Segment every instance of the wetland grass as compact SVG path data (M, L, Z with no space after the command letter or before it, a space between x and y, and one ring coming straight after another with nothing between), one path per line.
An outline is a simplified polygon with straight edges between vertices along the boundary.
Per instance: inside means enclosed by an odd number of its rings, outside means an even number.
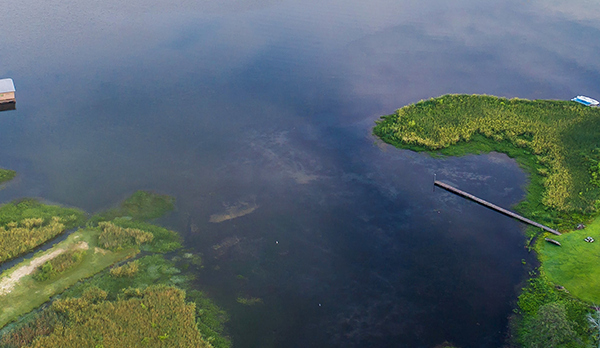
M11 180L16 176L16 172L12 170L2 169L0 167L0 184L4 183Z

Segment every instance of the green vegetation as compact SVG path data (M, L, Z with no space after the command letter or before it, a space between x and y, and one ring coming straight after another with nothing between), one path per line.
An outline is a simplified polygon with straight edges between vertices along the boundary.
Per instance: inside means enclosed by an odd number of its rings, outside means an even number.
M520 315L517 319L517 340L521 347L584 347L594 341L588 325L587 316L590 312L589 305L575 298L561 288L556 288L542 275L538 276L529 280L529 285L523 291L519 298L517 311ZM554 346L548 342L553 342Z
M122 203L119 208L111 209L106 212L98 214L92 217L88 223L88 226L102 226L109 222L112 227L116 226L129 231L135 230L139 230L151 233L154 237L142 246L142 250L152 252L164 253L173 251L182 247L180 236L175 232L147 222L148 220L155 219L174 209L174 200L172 197L145 191L137 191L129 198Z
M97 243L100 231L96 229L85 229L72 234L64 241L59 243L49 250L36 254L32 259L24 261L3 273L0 279L0 328L15 320L20 316L40 306L46 302L53 296L62 292L82 279L87 278L103 270L116 262L133 256L139 251L135 248L125 249L115 252L99 248ZM53 273L45 280L39 278L34 271L39 267L44 265L50 260L69 250L85 250L89 248L86 253L81 253L81 260L64 269L60 274Z
M0 226L5 226L12 222L18 222L27 219L34 218L36 219L41 218L46 222L50 221L53 217L58 217L65 225L66 230L82 225L86 219L86 215L82 210L71 208L67 208L55 205L49 205L43 204L34 199L21 199L0 206Z
M152 241L153 237L154 237L152 233L146 232L139 229L125 228L118 226L110 222L100 222L99 226L102 231L99 236L99 245L102 247L113 251L128 248L140 246L142 244Z
M126 263L125 265L111 268L110 273L111 276L119 278L120 277L133 277L137 272L139 268L139 262L140 261L137 260Z
M0 348L18 348L23 347L31 343L38 337L48 335L52 333L59 320L58 315L53 311L45 310L41 312L33 314L31 319L20 326L19 329L13 330L3 335L0 335Z
M171 287L154 286L141 290L125 292L118 300L106 301L107 293L97 288L88 288L81 298L71 298L56 300L49 309L58 315L60 325L55 325L51 333L37 337L26 347L116 347L152 346L157 347L211 347L201 337L195 325L195 304L185 302L185 291Z
M22 220L19 222L12 222L7 224L6 227L0 227L0 263L9 260L32 250L36 247L64 232L66 228L60 217L53 217L47 222L40 218L31 218Z
M539 257L542 262L541 270L549 280L556 284L564 287L575 296L591 303L600 303L600 219L596 219L583 230L577 230L561 236L550 237L562 243L561 247L545 242L540 243L538 250ZM597 242L588 243L583 240L591 235Z
M585 107L572 102L560 101L509 99L487 96L447 95L400 108L395 114L382 117L373 132L384 141L401 148L453 156L494 151L505 153L516 160L530 175L526 200L515 207L520 213L542 223L568 232L578 223L594 219L600 210L600 138L597 131L600 125L600 109ZM519 297L515 329L518 344L524 347L581 347L597 341L593 335L598 335L598 330L591 332L589 316L591 309L584 301L598 301L600 297L600 244L583 242L587 235L600 240L600 218L584 230L551 237L562 242L562 248L545 242L541 237L535 245L542 263L539 276L532 279ZM533 228L528 228L531 237L540 233Z
M85 220L85 215L82 211L75 209L43 204L35 200L28 199L12 202L4 205L0 207L0 263L4 262L29 252L49 240L61 234L68 229L82 224Z
M71 249L63 253L48 261L38 268L33 274L33 278L38 281L45 281L51 279L67 270L81 262L86 251L78 249Z
M168 286L176 286L187 290L187 301L196 303L196 321L202 337L215 348L227 348L231 346L230 340L223 336L224 324L228 319L227 314L213 303L205 294L199 291L189 289L188 284L191 278L182 274L180 269L175 262L166 260L162 255L156 254L143 257L135 261L138 265L138 270L131 277L116 277L112 275L112 271L99 274L85 282L79 283L63 293L62 298L81 297L88 287L98 287L107 293L107 298L111 300L118 299L121 294L129 289L143 289L153 284L160 284ZM178 258L182 266L187 265L187 261Z
M92 218L87 227L72 234L64 241L3 273L0 279L0 328L20 317L20 321L10 325L0 332L0 347L69 347L73 346L108 347L152 346L167 347L205 347L228 348L232 344L223 334L227 315L200 291L189 290L190 276L183 275L175 262L186 268L193 264L201 264L200 256L186 253L183 258L178 256L169 261L159 254L149 255L106 270L111 266L137 254L141 249L153 253L165 253L181 248L181 239L177 233L143 221L156 218L173 208L173 200L169 197L138 191L118 208ZM12 222L15 216L27 228L36 228L43 224L43 218L35 219L37 213L26 209L40 209L36 201L25 201L18 209L16 203L7 211L0 210L0 222L4 221L14 229L21 226ZM36 313L24 314L41 305L60 292L60 299ZM82 222L76 215L70 218L65 225ZM56 223L61 215L56 213L48 218ZM187 294L174 286L188 288Z
M16 172L12 170L2 169L0 167L0 184L11 180L16 176Z
M142 221L146 221L158 218L162 216L166 213L174 209L174 200L172 197L146 191L136 191L133 195L128 198L117 208L110 209L91 218L90 223L94 225L102 221L110 221L120 217L126 217L135 220Z
M508 99L489 96L447 95L400 108L395 114L382 117L373 132L384 141L400 147L421 151L437 151L447 154L477 153L481 151L500 151L516 157L533 175L529 190L535 194L526 198L530 207L525 212L541 210L557 221L571 218L570 213L583 214L595 213L600 193L600 187L589 184L592 178L590 168L593 164L592 158L597 152L598 143L597 130L600 125L600 109L581 106L573 102L538 100ZM461 145L446 153L442 150L454 145ZM491 141L481 142L484 137Z
M164 253L174 251L182 247L181 242L181 238L178 233L175 232L156 225L140 221L130 220L122 218L115 218L111 223L122 228L129 229L138 229L152 234L153 238L148 242L142 245L141 248L144 251L159 253Z

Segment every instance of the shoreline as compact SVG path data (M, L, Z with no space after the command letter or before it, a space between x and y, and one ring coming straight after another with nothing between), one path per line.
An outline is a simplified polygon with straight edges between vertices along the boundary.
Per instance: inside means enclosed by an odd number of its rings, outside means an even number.
M564 241L577 224L599 221L597 209L600 205L600 192L591 178L585 176L588 171L584 163L597 163L593 147L584 148L588 152L578 158L571 153L584 147L573 146L578 140L572 139L581 134L573 130L590 130L600 114L597 110L591 110L561 101L532 101L520 99L509 99L483 95L446 95L402 107L393 114L381 117L373 130L373 134L382 141L398 148L427 153L432 156L458 156L487 153L494 151L504 153L515 160L527 174L528 182L524 188L525 198L515 206L516 211L527 217L565 232ZM509 337L515 337L507 344L532 342L541 339L530 333L532 329L539 322L541 313L554 304L553 310L571 312L569 319L576 321L579 330L575 330L581 341L587 342L594 340L586 331L590 303L569 293L567 284L555 284L548 275L559 271L561 264L550 270L543 253L546 249L544 238L548 233L538 232L534 227L528 227L525 234L528 246L534 239L533 248L539 265L536 272L530 272L530 278L519 296L516 311L509 324ZM592 165L589 176L595 178ZM572 157L563 155L570 152ZM551 250L559 253L561 249ZM600 268L594 274L600 274Z

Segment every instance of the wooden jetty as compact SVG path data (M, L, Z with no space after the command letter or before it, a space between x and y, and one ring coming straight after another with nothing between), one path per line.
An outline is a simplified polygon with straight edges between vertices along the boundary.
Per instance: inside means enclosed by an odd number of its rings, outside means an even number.
M500 207L482 199L449 185L439 181L435 180L434 185L438 186L446 190L471 200L489 208L497 211L510 217L514 218L523 222L542 229L548 232L552 233L556 235L561 235L561 233L555 230L521 216L515 213Z

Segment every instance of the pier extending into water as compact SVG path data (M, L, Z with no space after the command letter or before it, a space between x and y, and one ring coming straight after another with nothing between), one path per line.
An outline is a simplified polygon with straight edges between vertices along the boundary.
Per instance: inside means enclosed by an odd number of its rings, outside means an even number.
M561 235L561 233L555 230L543 225L521 216L515 213L500 207L489 202L454 187L439 181L435 180L434 185L438 186L446 190L471 200L476 202L484 206L497 211L510 217L514 218L523 222L542 229L548 232L552 233L556 235Z

